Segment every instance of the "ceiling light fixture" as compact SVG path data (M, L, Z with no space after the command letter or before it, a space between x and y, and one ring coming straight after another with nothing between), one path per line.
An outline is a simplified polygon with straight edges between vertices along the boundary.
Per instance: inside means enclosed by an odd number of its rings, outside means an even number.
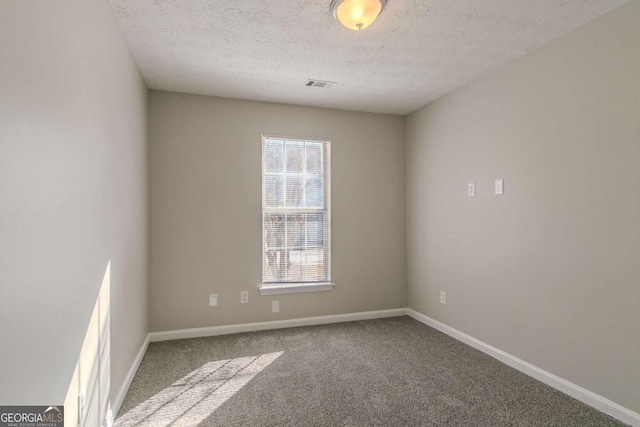
M332 0L331 9L333 16L346 27L352 30L360 30L365 28L372 24L386 5L387 0Z

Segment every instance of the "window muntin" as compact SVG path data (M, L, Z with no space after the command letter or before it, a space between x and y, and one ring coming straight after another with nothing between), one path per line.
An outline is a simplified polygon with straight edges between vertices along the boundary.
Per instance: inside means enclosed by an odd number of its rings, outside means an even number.
M263 136L262 145L263 160L262 183L263 259L262 280L263 284L309 283L330 282L330 145L328 141L308 140Z

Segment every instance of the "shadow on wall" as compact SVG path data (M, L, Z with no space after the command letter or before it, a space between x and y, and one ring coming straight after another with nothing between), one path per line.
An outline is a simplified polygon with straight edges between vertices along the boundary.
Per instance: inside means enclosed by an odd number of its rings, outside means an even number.
M193 426L198 425L208 418L212 413L247 384L258 374L284 353L275 352L261 355L209 362L157 393L117 419L115 427L150 426Z
M103 425L103 420L107 420L106 425L110 425L112 417L109 398L110 394L110 261L107 265L99 292L73 375L64 403L65 426L98 426Z

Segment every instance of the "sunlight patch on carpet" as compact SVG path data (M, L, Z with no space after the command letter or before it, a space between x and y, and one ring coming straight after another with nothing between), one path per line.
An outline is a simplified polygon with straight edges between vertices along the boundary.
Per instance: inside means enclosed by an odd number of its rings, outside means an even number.
M279 357L284 352L275 352L261 355L209 362L156 394L122 416L115 423L115 427L131 427L192 426L197 425L206 419L217 409L259 373Z

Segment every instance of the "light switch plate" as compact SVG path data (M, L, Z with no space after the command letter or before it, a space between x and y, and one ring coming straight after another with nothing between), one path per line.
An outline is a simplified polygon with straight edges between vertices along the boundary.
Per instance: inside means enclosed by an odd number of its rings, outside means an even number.
M210 294L209 302L209 306L214 307L218 305L218 294Z
M496 195L500 195L504 194L504 180L502 179L499 179L495 180L495 193Z
M468 196L470 197L474 197L476 194L476 186L475 182L472 182L468 183Z

